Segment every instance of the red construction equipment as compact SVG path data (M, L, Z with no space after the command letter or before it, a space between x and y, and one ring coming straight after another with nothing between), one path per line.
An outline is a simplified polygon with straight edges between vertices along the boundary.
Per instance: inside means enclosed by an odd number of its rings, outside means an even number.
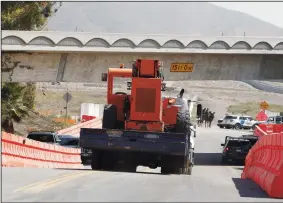
M193 163L194 152L190 140L190 117L187 100L183 99L184 90L183 88L177 98L162 98L161 92L164 88L161 63L157 60L145 60L137 59L133 65L132 69L122 68L109 68L108 74L102 74L102 80L108 81L107 100L107 104L104 109L102 129L81 129L80 140L80 144L82 148L92 149L92 169L113 170L121 165L124 170L135 171L138 165L148 166L151 168L161 167L161 172L166 173L191 174ZM119 92L113 93L113 82L115 77L120 77L131 78L131 82L127 84L132 93Z

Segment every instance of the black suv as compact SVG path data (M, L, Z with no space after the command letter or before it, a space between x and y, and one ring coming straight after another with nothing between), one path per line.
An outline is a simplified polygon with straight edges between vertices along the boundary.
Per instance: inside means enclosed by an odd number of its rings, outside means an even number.
M258 138L259 137L252 136L248 136L244 135L240 137L232 137L226 136L224 144L221 144L222 147L223 145L222 158L222 163L224 164L228 162L229 161L239 161L243 162L244 161L246 156L253 145L257 142Z

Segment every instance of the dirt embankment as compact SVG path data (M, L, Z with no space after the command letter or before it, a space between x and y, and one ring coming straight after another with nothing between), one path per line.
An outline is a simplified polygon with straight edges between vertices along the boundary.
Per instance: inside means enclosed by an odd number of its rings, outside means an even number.
M47 131L57 131L64 128L69 127L69 125L68 124L60 123L53 121L51 117L46 117L39 114L35 112L29 112L29 116L25 117L20 123L14 123L15 133L15 134L23 136L25 136L31 131L42 131L40 130Z

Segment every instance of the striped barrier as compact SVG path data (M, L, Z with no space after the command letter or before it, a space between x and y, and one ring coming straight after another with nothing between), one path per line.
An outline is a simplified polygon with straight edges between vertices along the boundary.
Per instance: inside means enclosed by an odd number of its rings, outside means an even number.
M283 124L260 124L255 126L254 133L252 133L256 136L260 136L258 137L269 135L275 133L282 133L283 131Z
M257 125L256 124L253 134L255 135L253 136L258 136L259 137L268 135L268 133L262 129Z
M246 158L245 162L245 166L242 175L242 179L250 179L260 186L270 197L279 198L283 198L283 133L276 133L278 134L273 134L266 136L262 136L256 144L252 148L249 152Z
M95 119L94 119L75 125L68 128L57 131L58 134L65 134L72 135L78 137L79 137L80 133L80 129L83 128L101 128L101 119L99 118Z
M15 135L4 132L2 132L2 167L16 167L39 168L82 168L80 157L80 149L68 148L56 145L39 142Z
M19 136L11 134L2 131L2 167L11 167L52 168L82 168L80 155L81 149L68 148L64 147L58 145L45 143L32 140ZM66 134L75 136L79 136L81 128L101 128L101 119L94 119L86 122L75 125L57 132L59 134Z

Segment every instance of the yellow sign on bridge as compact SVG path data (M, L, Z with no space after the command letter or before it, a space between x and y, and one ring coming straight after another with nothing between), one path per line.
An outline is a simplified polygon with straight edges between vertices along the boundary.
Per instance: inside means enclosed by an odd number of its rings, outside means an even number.
M190 63L172 63L171 65L170 72L193 72L193 68L194 64Z

